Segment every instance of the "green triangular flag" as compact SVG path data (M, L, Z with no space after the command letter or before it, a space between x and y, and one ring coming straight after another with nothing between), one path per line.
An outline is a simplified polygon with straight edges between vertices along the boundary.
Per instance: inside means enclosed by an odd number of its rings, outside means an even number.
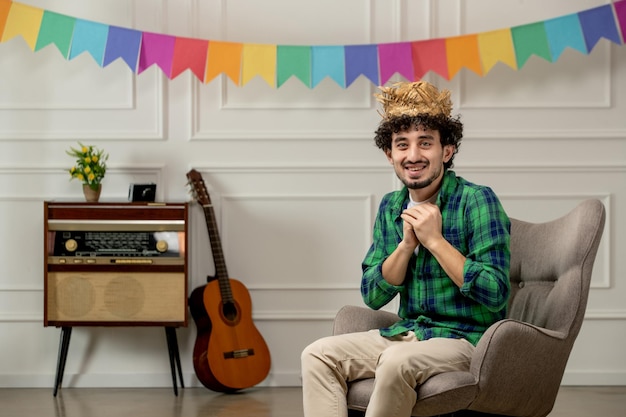
M52 43L55 44L63 56L67 59L69 54L76 18L64 15L45 10L44 12L37 41L34 51L37 51Z
M543 58L552 63L552 58L544 22L539 22L510 28L515 49L518 69L520 69L533 54Z
M285 46L279 45L277 48L277 86L279 87L287 81L290 77L294 75L304 83L307 87L311 87L311 48L308 46Z

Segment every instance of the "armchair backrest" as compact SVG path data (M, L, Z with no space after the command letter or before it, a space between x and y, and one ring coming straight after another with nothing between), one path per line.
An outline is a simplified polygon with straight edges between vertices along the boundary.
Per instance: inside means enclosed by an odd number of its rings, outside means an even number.
M581 327L587 302L593 266L605 223L605 207L598 199L588 199L576 206L572 211L560 218L546 223L531 223L512 219L511 232L511 263L510 276L512 293L509 305L509 318L519 320L562 333L568 338L575 339Z

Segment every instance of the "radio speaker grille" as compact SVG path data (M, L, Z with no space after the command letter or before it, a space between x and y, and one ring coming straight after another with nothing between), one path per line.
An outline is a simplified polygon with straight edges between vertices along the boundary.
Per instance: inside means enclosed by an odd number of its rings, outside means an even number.
M119 273L97 272L48 272L47 308L48 321L61 322L185 322L185 273Z

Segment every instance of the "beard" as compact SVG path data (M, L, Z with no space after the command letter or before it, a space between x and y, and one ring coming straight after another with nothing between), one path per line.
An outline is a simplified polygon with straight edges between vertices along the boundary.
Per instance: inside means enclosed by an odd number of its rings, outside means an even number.
M414 179L408 178L398 173L398 177L405 186L410 189L422 189L427 187L434 183L440 176L442 171L441 167L437 167L427 178L421 179ZM424 167L427 168L430 166L430 162ZM401 168L404 170L404 167ZM401 173L404 174L404 171Z

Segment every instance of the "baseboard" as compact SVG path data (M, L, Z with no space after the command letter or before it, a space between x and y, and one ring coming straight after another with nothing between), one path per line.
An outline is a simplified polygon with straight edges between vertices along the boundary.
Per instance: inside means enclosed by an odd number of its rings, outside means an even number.
M623 370L619 371L606 371L602 372L582 371L566 371L562 380L561 385L568 386L626 386L626 371Z
M75 374L65 373L62 387L81 388L164 388L173 386L172 376L168 373L134 374ZM0 374L0 388L54 388L55 375L51 374L46 375ZM257 386L278 387L301 386L299 374L290 374L271 374ZM183 373L184 387L204 387L194 373ZM182 385L178 380L178 386Z
M155 388L172 387L172 378L170 373L130 374L65 374L62 387L83 388ZM604 372L567 371L564 375L561 385L568 386L626 386L626 371ZM54 374L38 375L10 374L0 374L0 388L53 388L55 378ZM301 386L301 380L299 372L290 373L272 373L262 382L257 386L262 387L294 387ZM204 387L194 373L183 373L185 387Z

